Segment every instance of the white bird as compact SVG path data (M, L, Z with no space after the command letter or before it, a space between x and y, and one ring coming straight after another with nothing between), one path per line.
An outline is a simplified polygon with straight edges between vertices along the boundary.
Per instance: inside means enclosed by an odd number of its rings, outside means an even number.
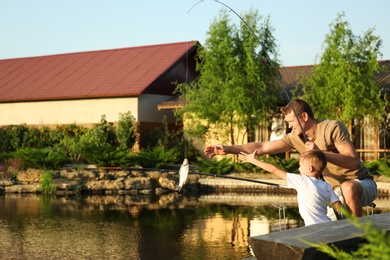
M187 179L189 170L189 163L187 159L188 158L185 158L180 168L179 173L179 182L178 189L176 189L180 192Z

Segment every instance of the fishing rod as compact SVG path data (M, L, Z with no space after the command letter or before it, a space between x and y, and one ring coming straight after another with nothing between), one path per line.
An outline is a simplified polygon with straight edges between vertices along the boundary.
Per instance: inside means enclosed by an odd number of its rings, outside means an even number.
M303 135L305 142L309 141L308 140L300 121L298 117L298 115L293 105L292 101L284 84L280 74L278 70L273 66L273 62L268 53L263 43L253 30L248 24L236 11L226 4L220 1L216 0L209 0L215 2L222 5L227 8L237 16L247 27L259 43L262 48L266 58L269 62L266 63L270 70L274 71L275 74L283 89L289 103L297 120ZM199 4L203 2L205 2L205 0L201 0L196 3L188 10L187 14L189 14L192 9Z
M124 169L131 170L138 170L151 171L172 172L179 172L179 187L178 191L180 191L183 186L188 178L188 174L192 174L220 178L232 179L236 180L256 183L266 185L278 187L287 187L286 185L269 182L262 181L258 180L232 176L218 174L206 173L194 171L189 171L189 164L187 159L184 159L183 163L180 168L179 170L173 169L148 168L126 168Z
M261 181L254 179L250 179L239 177L231 176L216 174L211 174L199 172L188 172L191 174L196 174L208 176L223 178L238 180L243 181L256 183L273 186L280 187L286 187L285 185L274 183L269 182Z

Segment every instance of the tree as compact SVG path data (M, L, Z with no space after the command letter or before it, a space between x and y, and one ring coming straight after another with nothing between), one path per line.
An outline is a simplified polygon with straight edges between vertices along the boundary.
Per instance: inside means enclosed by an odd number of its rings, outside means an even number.
M323 48L323 52L319 64L315 66L312 74L302 80L303 98L310 103L315 111L318 118L333 118L344 122L349 126L353 119L358 119L366 116L370 116L377 119L382 119L385 112L386 101L383 97L382 91L376 82L376 76L382 69L377 60L380 55L380 49L382 42L379 37L373 34L374 30L370 29L365 32L363 36L357 36L353 34L348 22L344 20L345 16L342 12L334 22L330 24L331 31L326 36Z
M201 74L198 80L189 84L179 84L177 90L187 102L185 107L177 111L179 116L184 116L190 123L186 129L191 136L204 137L211 134L215 138L228 138L231 144L235 144L242 133L246 136L251 129L258 125L260 121L270 117L277 108L279 92L274 70L279 68L278 63L268 58L268 52L277 57L276 46L268 18L264 19L255 11L251 10L242 16L245 23L241 21L239 31L235 26L230 24L227 12L221 11L219 20L215 19L211 25L204 46L199 47L196 70ZM263 24L259 25L259 21L263 21ZM261 44L258 39L262 40Z

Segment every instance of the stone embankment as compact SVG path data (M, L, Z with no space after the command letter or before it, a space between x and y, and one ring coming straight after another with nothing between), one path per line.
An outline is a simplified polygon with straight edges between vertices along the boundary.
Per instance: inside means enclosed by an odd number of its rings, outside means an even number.
M93 170L84 170L80 171L72 170L63 170L56 172L52 172L52 178L51 182L54 193L58 195L90 194L129 195L135 195L139 194L148 195L160 195L176 191L178 187L179 177L177 172L159 171L125 170L118 170L112 171L95 169ZM41 182L45 172L42 170L31 169L26 171L22 171L15 174L4 174L0 175L0 193L42 193L43 191ZM185 189L182 192L193 194L199 193L199 187L198 176L189 176Z
M102 169L92 168L94 169L80 170L67 169L52 172L52 186L56 195L91 194L122 195L160 195L178 191L179 176L177 171L160 170L150 171L132 168L133 169L119 170ZM295 194L294 190L285 188L285 181L278 179L259 179L260 181L278 184L280 187L250 182L214 177L202 178L204 177L196 174L190 174L186 183L180 193L185 194L195 195L199 194L226 193L230 192L252 194L256 193L281 194ZM15 173L0 173L0 194L9 193L39 193L43 192L41 182L45 171L32 169ZM377 181L379 196L389 197L390 193L390 182ZM247 178L253 180L253 176Z

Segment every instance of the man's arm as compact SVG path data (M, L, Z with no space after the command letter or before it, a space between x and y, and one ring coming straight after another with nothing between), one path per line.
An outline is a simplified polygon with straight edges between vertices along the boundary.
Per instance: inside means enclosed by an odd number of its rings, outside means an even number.
M270 154L274 154L284 152L290 150L291 148L287 143L282 140L273 140L275 141L262 142L264 143L258 142L253 142L241 145L228 146L222 145L210 145L205 147L204 151L205 155L207 155L211 158L217 155L235 154L239 154L243 152L248 154L254 152L252 151L257 150L257 155Z
M352 143L344 143L335 147L338 150L339 154L335 153L325 152L328 162L330 162L338 166L349 169L353 170L354 169L358 169L360 160L358 156Z
M337 149L339 153L333 153L325 151L323 151L325 154L328 161L329 162L336 165L341 167L344 168L353 170L358 168L360 160L357 154L353 145L349 142L345 142L345 143L338 145L336 145L336 149ZM319 149L313 142L305 142L306 150L310 150Z

